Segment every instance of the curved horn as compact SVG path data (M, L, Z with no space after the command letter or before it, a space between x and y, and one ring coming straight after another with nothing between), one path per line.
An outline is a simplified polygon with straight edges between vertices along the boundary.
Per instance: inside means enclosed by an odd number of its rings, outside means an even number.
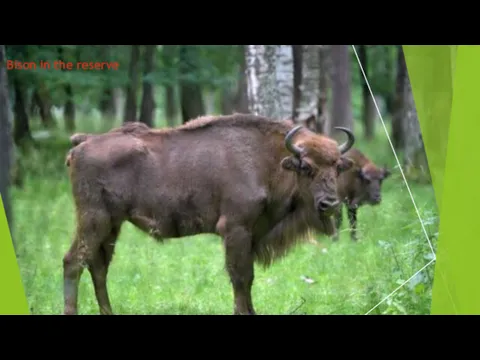
M299 157L301 153L301 149L299 147L292 143L292 140L295 135L299 130L303 128L303 126L302 125L298 125L292 129L286 134L285 139L285 147L293 154L298 157Z
M351 149L355 142L355 137L351 130L347 128L343 127L336 127L333 129L339 130L343 132L347 135L348 138L347 141L339 146L339 149L341 153L342 154L346 153L349 149Z

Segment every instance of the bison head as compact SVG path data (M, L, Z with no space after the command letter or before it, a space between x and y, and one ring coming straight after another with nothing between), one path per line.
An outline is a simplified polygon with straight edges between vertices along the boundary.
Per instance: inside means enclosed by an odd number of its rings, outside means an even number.
M389 177L391 173L386 167L380 168L377 167L372 164L367 164L367 165L357 170L357 181L356 192L359 202L363 202L372 205L376 205L380 204L381 200L381 188L383 180Z
M334 128L344 132L348 137L347 141L339 146L335 140L320 134L316 134L300 125L295 127L286 134L285 139L285 146L292 156L287 157L282 160L282 167L287 170L296 172L298 175L298 180L300 192L305 201L314 201L311 202L320 215L330 217L340 203L337 194L337 178L342 172L351 168L353 164L351 160L343 156L354 144L355 138L352 132L348 129L340 127ZM302 134L298 133L303 128ZM294 136L298 139L294 141Z

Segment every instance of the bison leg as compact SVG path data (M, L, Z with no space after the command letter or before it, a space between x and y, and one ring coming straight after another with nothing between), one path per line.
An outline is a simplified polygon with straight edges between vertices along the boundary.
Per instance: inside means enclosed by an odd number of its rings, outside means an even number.
M349 206L348 211L348 216L350 227L350 235L352 240L355 241L357 240L357 207L351 208Z
M84 268L92 264L102 243L111 232L110 219L109 214L103 211L91 211L79 218L79 222L77 228L75 238L69 250L64 257L63 261L64 271L64 314L69 315L75 315L78 311L78 292L79 282Z
M119 233L119 228L114 228L110 234L100 247L88 268L90 273L94 288L95 294L100 310L100 314L105 315L111 315L113 314L107 289L107 277L109 266L113 257L115 246Z
M237 227L228 231L224 236L226 263L227 270L233 287L234 303L234 315L254 315L255 313L252 301L251 290L254 279L254 261L252 249L252 238L251 233L242 227Z

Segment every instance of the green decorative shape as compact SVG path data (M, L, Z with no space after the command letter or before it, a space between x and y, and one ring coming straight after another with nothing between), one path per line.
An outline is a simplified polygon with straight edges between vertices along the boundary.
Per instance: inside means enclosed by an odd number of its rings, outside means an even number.
M0 195L0 287L2 296L0 296L0 314L5 315L23 315L30 314L16 258L12 240L3 205L3 202Z
M455 62L454 93L451 116L448 149L445 170L440 227L432 301L431 314L480 314L480 263L478 259L480 252L480 245L478 227L479 220L477 206L480 200L480 194L477 190L480 178L480 171L477 147L479 143L480 125L480 110L478 94L480 89L480 46L458 46Z
M438 210L441 215L442 195L444 178L445 164L453 92L452 85L456 51L456 45L427 46L423 45L404 45L403 49L415 103L432 179Z

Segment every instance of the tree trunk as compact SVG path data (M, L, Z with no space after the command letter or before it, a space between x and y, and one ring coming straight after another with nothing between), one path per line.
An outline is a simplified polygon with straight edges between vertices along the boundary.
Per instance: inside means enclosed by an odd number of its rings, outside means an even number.
M405 146L405 136L403 111L404 93L404 89L406 81L406 77L408 79L406 64L403 52L402 45L398 46L397 61L397 70L396 81L395 96L392 120L392 144L396 150L402 150Z
M302 45L302 53L301 73L302 75L299 94L300 98L295 112L297 115L297 121L306 121L307 119L311 119L312 124L307 124L313 131L320 132L321 128L318 119L318 106L320 90L320 70L319 45Z
M32 139L31 134L29 123L29 118L26 109L26 99L23 81L17 73L13 76L13 82L15 98L14 105L14 139L16 144L20 145L26 141L30 141Z
M175 83L172 79L164 86L165 92L165 114L168 126L175 126L178 110L178 106L176 92ZM167 68L173 68L174 58L178 49L177 45L162 45L163 47L162 51L163 65Z
M5 65L6 59L5 46L0 44L0 193L5 211L7 220L11 231L12 238L13 240L13 220L10 203L9 186L10 188L10 174L12 162L12 147L10 109L10 105L7 70Z
M114 97L114 93L113 89L107 87L106 86L102 92L101 97L99 104L99 109L104 119L114 119L116 114L115 102Z
M375 116L374 105L373 100L368 87L367 82L364 78L360 65L359 67L360 77L362 85L362 119L364 126L364 135L366 140L370 141L374 138L375 130ZM367 45L359 45L359 49L358 53L360 62L363 68L363 70L367 79L369 78L369 67L367 51Z
M330 68L330 57L331 45L320 45L319 50L319 95L317 112L317 116L318 132L329 133L328 129L330 125L331 118L328 107L328 92L330 84L331 69Z
M332 65L333 74L332 72L332 125L347 127L353 131L353 120L351 94L351 81L350 62L349 45L332 45L331 49Z
M133 122L137 121L137 94L139 83L139 72L138 65L140 57L140 45L131 45L131 52L129 68L128 73L129 80L128 84L126 88L126 96L124 116L124 122Z
M293 84L293 110L292 117L293 121L298 122L298 111L300 106L302 94L303 68L302 70L303 62L303 45L292 45L293 63L293 77L294 75Z
M180 86L180 98L182 117L183 124L190 120L205 114L205 107L203 102L202 91L200 84L194 80L190 80L188 77L196 73L198 69L197 58L197 45L180 45L180 73L181 77Z
M249 111L253 114L279 119L282 115L279 98L279 93L276 80L277 45L246 45L245 50L247 82L248 88L248 95Z
M68 82L65 86L65 93L67 97L65 104L64 111L65 126L67 131L71 133L75 131L75 117L76 113L75 108L75 103L73 97L73 88L71 84Z
M223 114L240 113L249 113L248 102L248 91L246 75L245 49L245 45L241 45L240 48L242 53L241 54L236 86L232 87L223 87L221 90L221 111Z
M107 76L103 89L99 103L99 109L104 119L113 120L116 116L116 105L114 97L114 90L109 76ZM102 61L111 61L111 45L101 45L100 48L101 58L105 60ZM103 71L108 71L107 69Z
M403 119L405 126L404 164L406 176L417 181L423 181L430 182L430 177L428 163L425 150L414 100L410 81L408 75L404 77L404 100Z
M174 86L170 85L169 85L165 87L165 102L166 100L165 109L165 113L167 121L168 126L174 126L176 122L177 112L177 97L176 95Z
M245 49L245 45L243 45L242 54L240 58L240 67L238 77L238 82L237 91L236 95L234 99L234 111L240 113L248 113L249 110L248 105L248 90L246 74L246 62L244 54Z
M33 93L33 97L32 101L38 108L42 124L47 128L51 128L55 127L55 122L51 110L52 106L52 102L48 90L43 82L39 82Z
M156 103L155 105L154 92L154 86L152 80L144 79L143 82L143 93L141 105L140 121L153 128L154 122L154 118ZM144 62L144 77L151 75L155 69L155 57L156 49L157 45L145 45Z
M66 100L64 106L64 114L65 128L68 132L72 133L75 129L75 105L73 97L73 88L72 84L68 82L64 82L63 84L64 92L65 90ZM66 62L73 60L73 55L69 49L64 49L61 44L58 48L59 60ZM60 71L67 71L69 70L63 69Z
M276 72L276 80L278 91L279 101L280 109L279 107L280 115L279 113L281 119L292 119L294 110L293 101L294 78L293 57L293 50L291 45L278 45L276 48L276 64L275 68Z

